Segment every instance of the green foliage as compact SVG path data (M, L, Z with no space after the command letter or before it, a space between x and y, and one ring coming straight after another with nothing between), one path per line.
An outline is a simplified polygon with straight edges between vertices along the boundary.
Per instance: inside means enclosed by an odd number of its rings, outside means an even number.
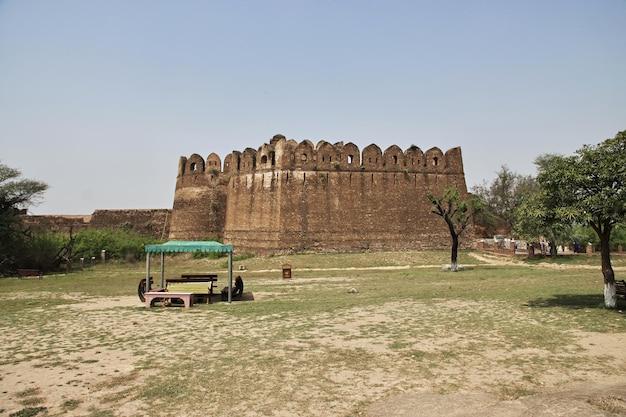
M52 270L56 267L55 262L57 256L64 246L68 241L67 237L60 233L55 233L47 230L34 232L26 241L24 255L19 262L20 266L25 267L35 267L43 271L48 271Z
M106 259L110 259L130 261L145 259L145 245L148 244L158 243L157 239L142 236L132 231L104 229L88 229L77 233L73 251L73 257L76 262L80 257L89 258L93 257L100 259L102 250L105 250Z
M228 254L224 252L205 252L197 251L192 253L192 257L195 259L200 259L204 258L211 259L216 259L226 257Z
M573 227L572 236L572 241L578 242L581 247L585 247L590 242L595 248L599 243L599 239L597 235L594 230L590 227L585 225L577 224Z
M48 187L48 185L40 181L18 178L22 175L19 170L11 168L3 164L0 164L0 210L6 210L25 209L36 202L41 198L43 193Z
M457 188L449 188L444 191L444 195L440 197L436 197L432 194L428 194L428 198L433 205L432 213L442 217L446 222L451 232L458 237L466 228L469 224L471 219L483 209L484 204L479 198L472 198L469 200L461 200L460 193Z
M572 241L576 241L583 246L590 242L597 250L600 247L600 241L598 235L590 226L583 225L579 225L574 226L572 235L573 237ZM611 233L610 242L611 251L617 251L620 244L626 250L626 225L621 223L620 224L616 224Z
M620 223L624 221L625 210L624 199L626 177L623 161L626 156L626 140L622 131L614 138L595 146L586 145L572 156L565 156L549 154L540 155L535 162L539 172L537 180L541 189L521 204L517 212L518 222L515 227L515 231L518 236L531 241L543 236L552 241L565 244L576 241L583 245L591 243L596 247L601 246L601 234L613 250L626 241L626 233Z
M606 140L597 145L586 145L571 156L547 155L538 159L539 173L537 179L542 189L537 203L545 212L544 223L549 226L578 223L590 226L596 233L599 240L603 275L605 284L612 284L614 280L614 272L611 264L610 251L612 230L626 220L626 139L626 131L617 134L614 138ZM607 307L615 307L615 295L613 287L613 294L607 294L605 301Z
M537 179L545 191L545 197L544 202L547 207L554 210L556 215L563 219L588 224L598 232L602 232L605 226L611 228L616 224L624 221L626 214L626 204L624 204L626 191L626 132L619 132L614 139L609 139L595 146L587 145L577 151L576 155L567 157L552 155L547 156L548 164L541 168Z
M22 172L0 163L0 273L14 270L18 267L27 245L28 231L23 224L20 214L21 210L26 210L30 205L34 204L41 198L44 191L48 188L47 184L39 181L20 178Z
M503 165L494 180L489 185L486 181L481 185L472 188L472 193L484 202L485 208L477 219L477 223L484 228L487 235L491 235L499 233L510 234L517 220L517 210L524 200L535 193L538 187L536 180L531 176L524 176L511 171L506 165Z
M574 236L572 222L562 218L545 202L546 196L545 191L541 190L530 196L521 203L517 210L517 221L513 230L516 236L529 242L538 242L541 237L548 241L553 242L557 245L567 245L573 241L586 242L585 238L581 239ZM556 255L555 251L552 255Z
M451 254L451 270L456 272L457 268L458 240L459 237L467 227L472 219L483 209L484 203L479 199L474 197L467 201L461 199L460 193L457 188L447 188L442 197L436 197L432 194L428 193L428 198L433 206L432 213L442 217L447 225L452 239Z
M614 251L621 244L625 250L626 248L626 224L622 223L618 223L614 228L612 232L610 242Z

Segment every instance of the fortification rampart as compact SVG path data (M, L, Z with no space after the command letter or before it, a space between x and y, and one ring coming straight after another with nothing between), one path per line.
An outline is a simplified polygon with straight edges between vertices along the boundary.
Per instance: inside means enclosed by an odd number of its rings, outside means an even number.
M257 151L249 147L242 152L235 151L225 157L223 165L219 156L212 152L205 160L198 154L180 158L169 238L174 239L200 239L208 237L221 238L226 242L234 244L238 251L258 253L403 249L430 249L450 246L450 238L442 219L432 214L427 193L441 194L446 187L457 187L465 197L467 193L460 147L453 148L444 153L437 147L424 152L415 145L404 151L394 145L383 151L376 145L369 145L361 152L356 145L321 141L315 147L308 139L299 143L276 134L269 144L263 144Z
M64 233L69 233L70 229L74 233L90 228L89 227L92 215L25 215L22 218L25 224L33 229L50 231Z
M169 232L169 227L171 214L171 210L167 209L149 209L117 210L109 209L107 210L95 210L91 218L90 227L102 229L109 228L107 229L126 228L145 236L151 236L160 239L168 238Z
M63 233L76 232L90 228L99 229L116 229L120 228L134 231L139 234L159 239L168 238L170 221L172 209L133 209L129 210L121 209L119 210L97 210L91 215L27 215L23 217L25 223L31 227Z

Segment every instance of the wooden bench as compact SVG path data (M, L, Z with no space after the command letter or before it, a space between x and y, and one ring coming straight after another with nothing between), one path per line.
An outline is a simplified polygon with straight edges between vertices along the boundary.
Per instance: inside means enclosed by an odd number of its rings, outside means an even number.
M167 291L184 292L192 292L199 299L206 300L207 304L211 303L211 298L214 293L215 284L217 281L217 274L184 274L179 278L174 278L166 279L166 285Z
M42 279L42 275L40 270L36 269L19 269L17 270L18 274L18 278L22 279L21 278L33 276L39 277L39 279Z
M179 299L183 301L185 308L190 308L193 304L193 299L194 293L190 292L178 292L162 291L157 292L145 292L143 295L145 299L146 308L150 308L152 306L154 299Z
M626 281L622 280L618 281L615 281L615 285L616 297L621 296L625 298L626 298Z

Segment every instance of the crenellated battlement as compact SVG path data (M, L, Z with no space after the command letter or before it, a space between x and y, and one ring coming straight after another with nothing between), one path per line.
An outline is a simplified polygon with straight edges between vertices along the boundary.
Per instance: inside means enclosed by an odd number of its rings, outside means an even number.
M298 143L293 140L288 140L282 135L275 135L270 142L262 145L256 150L247 147L243 152L235 151L225 157L223 166L219 156L214 153L209 154L205 161L199 154L194 154L189 157L180 156L178 176L205 174L215 176L222 174L247 173L275 170L342 171L393 172L418 173L463 173L463 166L460 147L450 149L444 154L439 148L434 147L424 152L417 146L412 146L403 151L396 144L389 147L383 152L375 143L365 147L362 152L355 144L339 142L333 144L321 140L315 147L309 139Z
M460 147L456 147L444 152L435 147L424 152L416 145L404 150L394 144L383 151L374 143L361 150L353 143L319 141L315 146L308 140L297 142L276 134L270 141L257 149L247 148L242 151L234 151L222 160L215 152L204 158L198 154L180 158L170 229L170 239L188 239L219 238L234 245L240 251L258 253L440 248L449 245L447 230L438 217L432 215L427 193L439 194L447 187L457 187L463 195L467 194Z

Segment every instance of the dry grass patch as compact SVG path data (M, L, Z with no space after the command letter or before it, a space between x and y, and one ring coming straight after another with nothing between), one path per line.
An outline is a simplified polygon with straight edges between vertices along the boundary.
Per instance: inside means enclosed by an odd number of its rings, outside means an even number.
M605 364L625 363L626 326L622 313L603 309L601 274L591 270L555 270L532 266L498 266L473 259L474 268L458 273L440 271L449 253L405 253L313 255L245 259L246 271L236 271L243 276L250 297L244 301L196 305L192 308L146 308L134 295L143 267L99 267L85 273L19 282L0 281L0 330L9 335L19 328L20 337L0 338L0 349L7 353L0 364L0 401L10 413L24 408L14 393L16 386L34 386L50 415L67 412L84 416L271 415L286 417L308 415L344 417L361 412L394 396L415 393L457 395L470 392L500 404L515 398L527 400L579 380L594 385L608 378L618 380L626 369ZM225 283L222 260L175 258L168 260L168 276L191 271L216 271ZM283 281L279 265L289 261L294 267L293 279Z
M622 397L608 395L610 396L601 396L592 398L586 401L589 403L604 411L620 415L626 415L626 400Z

